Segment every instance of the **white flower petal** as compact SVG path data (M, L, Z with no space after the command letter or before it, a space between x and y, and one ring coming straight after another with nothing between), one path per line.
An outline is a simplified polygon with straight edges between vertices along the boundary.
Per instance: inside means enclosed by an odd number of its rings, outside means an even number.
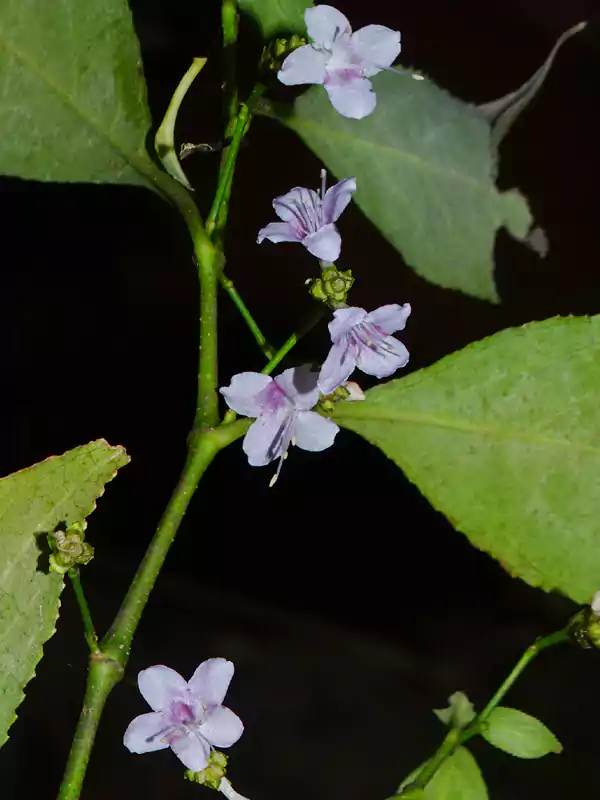
M221 705L211 713L206 720L200 727L201 735L214 747L229 747L239 740L244 730L243 724L237 715L228 708Z
M138 686L143 697L154 711L166 711L173 700L185 698L187 694L187 683L181 675L174 670L163 665L156 665L141 671L138 675Z
M357 307L347 307L349 308L339 309L334 312L334 319L329 323L328 327L331 339L334 343L342 337L351 331L354 326L361 323L368 314L363 308Z
M243 449L248 457L248 461L251 466L263 466L280 457L288 443L289 425L291 424L294 412L292 404L279 407L274 411L266 411L259 416L246 433L243 443Z
M303 239L302 243L312 255L322 261L334 263L339 257L341 249L341 237L335 225L332 223L324 226L314 233L310 234Z
M357 359L357 367L365 373L380 378L390 377L397 369L405 367L409 360L409 352L401 342L393 337L388 336L377 346L372 348L365 346L361 347Z
M358 350L356 346L350 341L348 337L344 336L333 344L327 357L322 366L319 378L319 388L323 394L330 394L339 386L346 381L355 369Z
M405 328L406 322L411 312L411 305L407 303L401 306L398 304L391 304L383 306L367 314L364 321L375 325L381 329L385 334L391 334L397 331Z
M378 73L381 69L389 67L397 58L401 50L400 39L400 32L392 30L384 26L378 25L368 25L355 32L352 36L354 50L361 60L361 66L365 77L369 77Z
M315 412L311 411L303 411L298 414L295 427L295 444L300 448L307 451L318 452L328 448L332 445L339 428L335 423Z
M206 768L210 752L210 745L199 733L197 728L193 733L188 733L176 738L171 742L171 747L173 751L186 767L196 772L200 771Z
M320 197L314 190L303 187L295 187L285 194L274 199L272 205L278 217L282 220L289 223L298 229L300 233L305 235L318 229L319 225L321 201Z
M234 664L226 659L217 657L209 659L201 663L194 673L188 685L193 694L200 700L203 705L212 705L221 706L234 673Z
M361 119L372 113L376 105L376 97L372 90L371 82L365 78L354 77L343 81L328 79L325 84L325 88L332 104L338 113L347 118L356 119Z
M169 724L167 719L162 713L148 713L137 717L130 723L125 732L123 742L130 752L138 754L165 749L169 747L168 741L160 734L168 728Z
M326 54L316 49L311 45L305 45L298 48L286 57L277 76L279 81L286 85L315 84L322 84L326 76Z
M245 372L234 375L229 386L220 388L219 391L223 396L229 407L237 413L250 417L258 417L261 412L260 395L269 385L273 379L269 376L253 372Z
M286 222L273 222L259 230L256 243L260 244L265 238L274 243L287 242L297 242L302 240L302 235L290 224Z
M310 364L306 364L299 367L291 368L285 371L275 378L276 383L279 385L296 409L305 410L313 408L318 401L320 392L317 383L318 377L318 373L313 371Z
M344 388L349 392L348 396L344 399L348 402L353 402L362 401L366 399L365 394L360 386L357 382L353 381L345 381L343 384Z
M352 177L343 180L328 189L325 194L322 204L323 212L323 219L325 223L330 223L336 221L352 199L352 195L356 188L356 178Z
M309 7L305 12L304 18L309 36L318 47L330 50L335 39L342 35L351 33L351 28L348 19L339 11L333 7L328 5L320 5L316 7Z

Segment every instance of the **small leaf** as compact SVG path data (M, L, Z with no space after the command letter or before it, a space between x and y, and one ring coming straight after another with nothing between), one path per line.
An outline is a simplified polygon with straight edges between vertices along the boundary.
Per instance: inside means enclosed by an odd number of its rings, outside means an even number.
M21 178L45 181L74 181L136 184L154 188L154 178L159 172L145 152L145 140L150 124L139 48L126 0L95 0L91 3L74 0L0 0L0 71L3 77L0 98L0 172Z
M584 22L570 28L560 37L543 65L535 72L533 76L518 89L497 100L480 105L479 110L492 125L492 145L495 149L507 133L514 122L531 101L543 85L558 52L564 43L573 36L581 31L587 26Z
M254 18L259 26L264 39L271 39L278 35L291 34L306 35L306 27L304 21L304 11L314 4L308 0L239 0L239 8Z
M67 525L77 521L83 522L95 508L96 499L103 494L105 484L114 477L118 468L130 461L123 447L111 447L102 439L44 461L0 480L0 551L3 555L0 570L0 746L6 742L8 729L16 718L16 709L24 697L23 689L34 676L36 666L43 654L43 645L54 633L59 610L59 599L63 586L63 578L54 572L48 573L38 539L53 531L59 523Z
M476 717L474 706L468 698L463 692L454 692L448 699L449 707L444 709L434 709L434 714L447 726L461 730L467 727Z
M463 747L459 747L442 765L425 788L424 796L425 800L487 800L488 795L486 786L476 761L469 751Z
M291 112L282 107L264 106L263 112L276 117L297 133L339 179L353 176L357 178L356 203L417 273L433 283L493 301L498 299L493 278L493 251L497 229L504 227L517 239L525 240L533 221L526 202L517 191L500 192L495 186L496 158L490 146L491 127L476 108L452 97L429 80L413 80L407 72L381 72L372 79L378 105L373 114L359 121L344 118L334 110L322 86L313 87L297 99Z
M600 317L555 318L504 331L442 359L430 367L368 390L362 403L338 403L331 419L365 437L398 464L429 501L478 547L495 556L510 573L546 590L557 589L581 604L587 604L598 588L600 572L600 391Z
M480 734L493 746L516 757L526 759L536 759L551 753L561 753L563 749L561 744L551 731L540 721L534 717L515 709L504 707L497 707L490 715Z
M155 135L155 150L163 165L170 175L184 185L187 189L193 190L180 164L175 148L175 125L180 107L186 94L194 80L206 64L207 58L194 58L192 64L180 82L172 98L164 118Z

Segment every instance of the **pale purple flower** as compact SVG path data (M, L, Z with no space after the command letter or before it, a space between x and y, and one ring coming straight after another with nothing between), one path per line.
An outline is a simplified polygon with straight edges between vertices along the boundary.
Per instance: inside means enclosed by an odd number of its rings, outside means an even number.
M363 308L353 307L341 309L334 312L334 320L328 324L333 345L322 367L318 383L323 394L329 394L346 381L356 367L365 373L380 378L387 377L408 363L409 354L404 345L390 334L404 328L411 309L410 304L390 304L368 313Z
M333 263L339 256L341 248L341 238L335 223L350 201L353 193L356 189L356 179L352 177L343 180L331 187L325 192L322 187L321 196L314 190L302 187L295 187L287 193L273 200L273 207L281 222L270 223L259 231L257 242L261 243L265 238L275 243L292 241L302 243L308 251L322 261Z
M141 694L154 711L137 717L129 725L124 735L124 744L133 753L142 753L160 750L170 747L187 768L197 772L206 768L211 747L229 747L239 739L244 729L241 720L229 709L222 704L234 672L234 664L222 658L212 658L199 665L188 683L178 672L162 665L153 666L140 672L138 676L138 684Z
M332 421L311 410L318 403L320 392L317 383L318 374L311 371L310 364L286 370L276 378L259 373L247 372L234 375L229 386L219 389L229 407L239 414L257 418L245 435L243 447L251 466L263 466L276 459L280 459L277 476L290 444L294 444L300 448L309 451L321 451L331 446L339 429Z
M372 90L372 85L368 78L389 67L400 53L400 33L380 25L369 25L353 33L347 18L338 10L328 5L320 5L306 9L304 18L312 43L298 48L286 58L278 75L279 80L286 85L309 84L323 84L333 106L341 115L349 118L360 119L370 114L376 106L376 97Z

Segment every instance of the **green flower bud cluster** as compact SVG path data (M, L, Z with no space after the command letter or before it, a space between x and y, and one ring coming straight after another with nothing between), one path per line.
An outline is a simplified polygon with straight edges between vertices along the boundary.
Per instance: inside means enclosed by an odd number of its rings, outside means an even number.
M222 779L226 776L226 770L228 757L220 751L213 750L209 756L207 768L198 772L194 772L188 769L185 774L185 778L190 781L218 790Z
M585 608L574 616L569 623L568 630L571 640L583 649L600 649L600 616L591 608Z
M311 282L309 292L316 299L327 304L334 309L342 307L346 304L348 293L354 283L354 279L351 270L343 271L338 271L334 266L323 269L321 278L317 278Z
M347 400L351 393L345 386L341 385L335 389L333 393L321 397L318 405L327 415L333 412L337 403L344 400Z
M264 49L261 59L261 71L270 72L278 72L281 68L282 64L286 57L298 48L307 44L307 38L295 34L290 39L280 38L271 41Z
M52 552L49 558L50 570L64 575L68 570L80 565L84 565L90 562L94 556L94 548L84 541L85 537L85 523L75 522L64 531L60 530L55 531L48 535L48 543Z

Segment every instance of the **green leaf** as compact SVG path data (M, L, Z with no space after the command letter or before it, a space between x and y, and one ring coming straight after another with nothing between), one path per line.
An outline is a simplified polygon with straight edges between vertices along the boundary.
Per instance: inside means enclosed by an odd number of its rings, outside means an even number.
M583 30L586 26L585 22L574 26L568 30L560 37L543 65L535 72L533 76L518 89L497 100L480 105L479 110L492 125L492 146L497 147L518 117L536 95L542 86L548 74L558 52L564 43L573 36Z
M414 80L406 73L383 72L372 78L378 105L373 114L359 121L342 117L332 107L322 86L313 87L296 100L291 114L280 107L266 106L263 112L276 116L298 134L339 179L356 175L358 188L353 198L365 214L401 253L406 263L426 279L442 286L494 301L498 300L493 278L493 249L497 230L504 226L516 238L525 240L532 222L526 201L515 191L499 192L494 183L496 164L490 141L491 127L477 109L452 97L429 80Z
M139 48L126 0L62 0L58 2L43 0L0 0L0 71L3 77L0 98L0 173L27 179L67 182L72 181L140 184L153 188L152 180L158 171L146 153L144 143L150 124Z
M239 6L242 11L247 13L254 18L260 29L264 39L270 39L283 34L297 34L306 35L306 27L304 21L304 11L314 4L308 0L239 0Z
M448 699L449 707L444 709L434 709L434 713L442 723L450 727L462 730L465 728L475 719L476 715L473 705L464 692L454 692Z
M175 150L175 125L181 105L194 80L206 64L207 58L194 58L192 64L183 77L174 93L164 118L155 135L155 150L167 172L189 190L194 191L182 168L177 154Z
M424 795L425 800L487 800L488 795L485 783L475 759L465 747L459 747L442 765L425 788Z
M367 391L364 402L338 403L331 419L366 438L397 463L428 500L477 546L496 557L509 572L534 586L561 591L580 604L588 603L599 586L600 566L600 353L600 317L556 318L506 330L445 358L430 367Z
M482 729L481 734L488 742L497 748L519 758L528 759L536 759L551 753L561 753L563 749L561 744L551 731L540 721L534 717L515 709L504 707L498 707L493 710Z
M0 746L6 742L8 729L16 717L16 709L24 697L23 689L34 676L36 666L43 654L43 645L54 632L59 610L59 599L63 586L62 576L47 571L39 540L61 523L83 522L94 509L96 499L104 492L104 486L129 459L123 447L111 447L102 439L51 458L0 480L0 550L2 557L0 572Z

